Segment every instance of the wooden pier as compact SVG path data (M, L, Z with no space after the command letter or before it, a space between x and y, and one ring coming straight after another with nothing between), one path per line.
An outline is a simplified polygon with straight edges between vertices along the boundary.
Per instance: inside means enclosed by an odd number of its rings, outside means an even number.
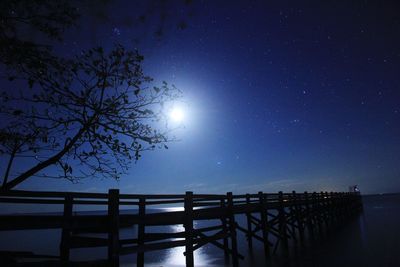
M112 189L107 193L44 192L22 191L12 191L0 192L0 202L5 203L36 204L54 204L63 205L63 212L58 215L40 215L36 214L18 215L0 215L0 231L39 229L61 229L60 253L56 257L61 261L70 261L70 249L94 247L108 247L108 266L119 266L119 255L137 253L137 266L144 266L144 254L150 251L167 249L180 246L185 247L186 267L194 266L194 251L208 244L214 245L230 258L233 266L237 267L243 257L238 250L237 235L239 231L245 233L249 248L253 247L253 241L262 242L267 259L279 246L284 251L289 249L289 244L302 244L306 237L313 238L320 232L336 224L344 223L348 218L359 213L362 208L361 196L357 193L336 193L332 192L308 193L264 193L237 195L230 193L225 195L207 194L194 194L190 192L180 195L154 195L120 194L118 190ZM107 215L91 215L73 212L76 205L98 205L107 207ZM146 232L146 228L154 226L170 226L173 225L184 225L184 232ZM122 227L137 227L137 234L132 230L132 238L121 239L119 232ZM194 221L211 220L214 225L196 229ZM159 212L148 212L150 208L177 207L181 209L158 209ZM121 207L136 210L135 214L123 214ZM242 226L236 219L239 214L244 215L246 219ZM108 234L104 239L97 236L90 237L91 233L96 234L101 233ZM54 259L54 255L48 257Z

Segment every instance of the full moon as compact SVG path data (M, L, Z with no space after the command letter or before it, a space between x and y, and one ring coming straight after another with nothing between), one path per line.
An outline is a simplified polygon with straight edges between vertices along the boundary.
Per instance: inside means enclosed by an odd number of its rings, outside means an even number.
M179 123L183 121L184 117L184 113L182 109L175 107L175 109L174 107L170 113L170 118L175 122Z

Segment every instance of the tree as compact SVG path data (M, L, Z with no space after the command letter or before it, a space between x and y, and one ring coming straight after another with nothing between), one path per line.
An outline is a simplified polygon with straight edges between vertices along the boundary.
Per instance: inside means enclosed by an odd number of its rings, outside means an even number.
M72 6L65 0L58 1L44 0L6 0L0 2L0 62L7 66L9 71L15 71L21 76L26 69L37 68L38 65L49 65L58 59L51 52L51 45L45 43L51 41L61 41L64 30L72 26L76 21L79 16L77 9ZM42 41L32 40L27 33L36 33L35 37ZM11 74L9 79L14 79Z
M152 86L153 79L143 73L141 65L143 58L136 50L129 50L121 45L115 45L111 50L107 51L100 47L90 49L71 59L59 57L53 54L50 48L31 41L25 41L17 38L17 24L21 22L17 17L26 18L25 13L14 14L13 20L4 17L15 10L1 11L0 54L12 53L16 54L1 60L6 67L9 83L3 82L3 86L24 87L20 90L1 89L0 119L5 125L0 126L0 154L9 158L2 184L2 190L9 190L33 176L64 178L74 181L90 176L99 176L117 179L128 169L129 162L140 158L141 152L159 147L167 148L166 143L171 140L165 114L168 104L180 97L180 91L164 82L161 86ZM36 2L49 8L46 14L53 14L47 20L47 15L37 15L38 22L22 19L22 24L27 23L51 38L60 38L63 29L73 23L76 17L75 10L64 3L68 12L50 13L54 8L51 3L59 1L36 0ZM31 157L33 165L10 179L10 170L18 156ZM21 58L21 51L29 52ZM15 46L19 46L22 50L15 50ZM11 43L16 45L10 48ZM13 3L20 1L9 1Z

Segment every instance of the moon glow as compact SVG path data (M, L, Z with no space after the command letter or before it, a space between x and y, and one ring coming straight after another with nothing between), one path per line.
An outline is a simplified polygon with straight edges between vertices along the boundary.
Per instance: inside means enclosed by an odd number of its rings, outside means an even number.
M183 122L185 115L184 117L184 113L182 109L177 107L174 107L171 111L169 115L172 121L176 122L177 123Z

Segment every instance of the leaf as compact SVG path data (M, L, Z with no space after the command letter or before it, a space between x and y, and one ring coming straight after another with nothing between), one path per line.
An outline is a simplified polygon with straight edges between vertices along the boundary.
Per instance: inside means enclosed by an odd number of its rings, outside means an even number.
M178 23L177 26L178 29L183 30L187 28L187 23L183 21L182 21Z
M23 113L22 110L14 110L13 113L13 115L19 116L20 115Z
M32 88L34 84L34 80L32 79L30 79L28 80L29 88Z

